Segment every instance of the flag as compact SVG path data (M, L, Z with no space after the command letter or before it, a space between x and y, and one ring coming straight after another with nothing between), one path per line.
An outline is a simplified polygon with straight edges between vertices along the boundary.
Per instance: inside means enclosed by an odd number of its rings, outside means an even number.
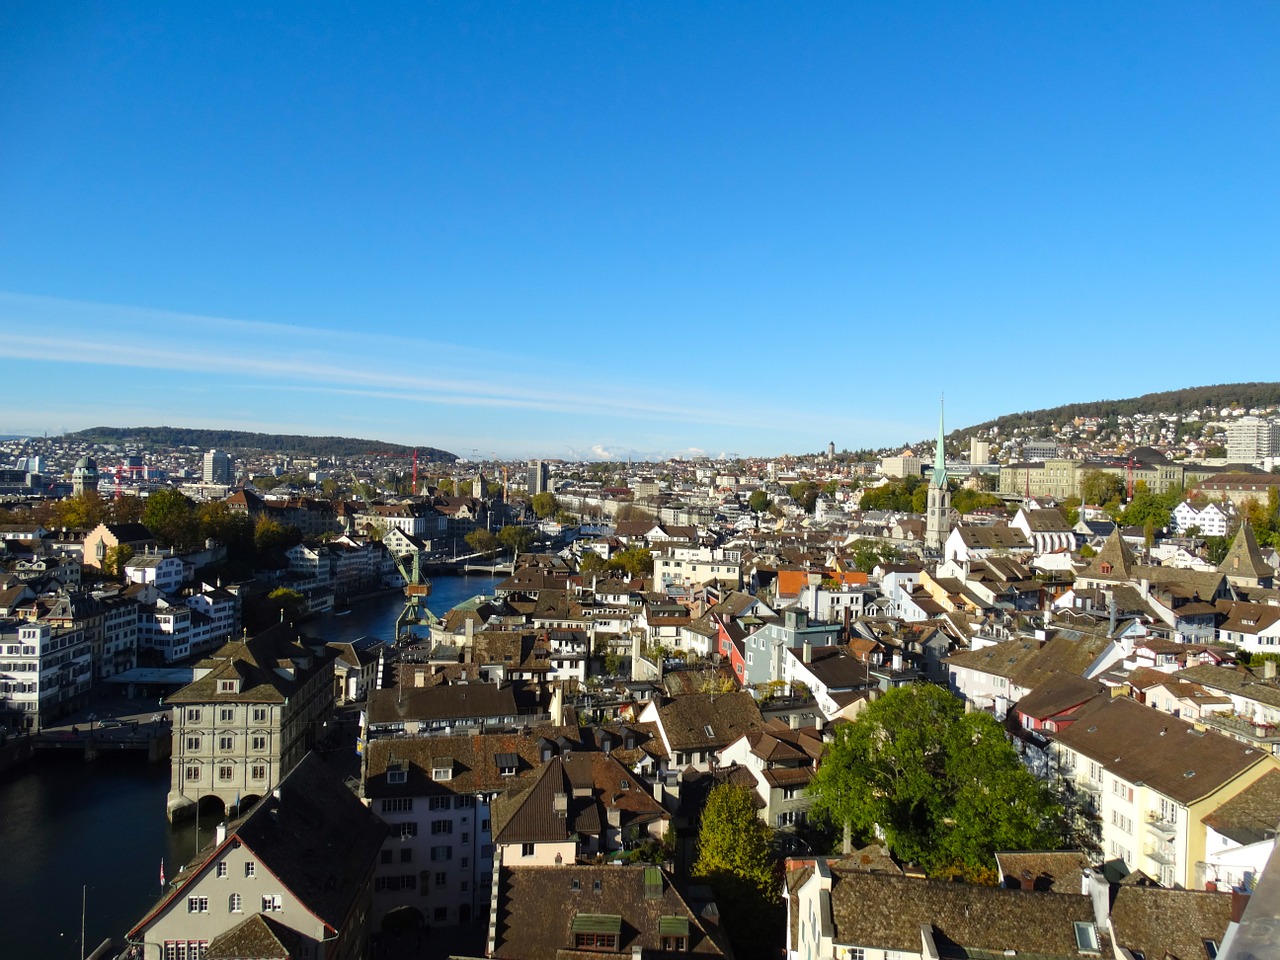
M164 860L162 856L160 863L159 881L162 888L164 887L166 882L165 877Z

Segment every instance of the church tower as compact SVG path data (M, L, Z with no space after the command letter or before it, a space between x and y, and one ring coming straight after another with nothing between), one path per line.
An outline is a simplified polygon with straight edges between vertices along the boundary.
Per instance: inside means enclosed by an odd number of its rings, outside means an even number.
M950 532L950 498L945 465L944 426L943 411L940 404L940 418L933 473L928 486L925 543L926 548L941 551Z

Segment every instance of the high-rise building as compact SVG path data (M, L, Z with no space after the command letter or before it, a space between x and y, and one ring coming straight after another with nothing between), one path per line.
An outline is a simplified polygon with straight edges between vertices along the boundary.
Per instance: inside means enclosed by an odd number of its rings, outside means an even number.
M214 449L205 454L203 460L203 482L207 484L215 484L230 486L232 482L232 465L231 458L227 453Z
M528 492L530 496L549 491L550 486L549 465L541 460L530 460L528 466Z
M1231 462L1258 464L1267 458L1280 456L1280 419L1265 419L1247 415L1229 424L1227 431L1227 457Z
M990 443L974 436L970 438L970 463L973 465L984 465L990 463Z

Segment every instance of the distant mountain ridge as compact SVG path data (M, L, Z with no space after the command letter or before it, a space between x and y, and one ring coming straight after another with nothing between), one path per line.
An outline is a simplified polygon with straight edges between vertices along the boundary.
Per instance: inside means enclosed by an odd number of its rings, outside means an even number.
M232 453L242 451L258 451L345 457L360 457L372 452L403 455L411 455L416 448L420 460L450 462L459 458L453 453L429 446L411 446L375 440L329 436L320 437L258 433L244 431L167 427L136 427L122 428L99 426L62 435L65 439L89 443L136 444L140 446L169 448L189 446L205 449L218 448Z
M1131 399L1097 401L1062 405L1057 407L1006 415L950 433L950 438L963 439L975 433L997 427L1002 435L1018 428L1040 428L1052 423L1059 423L1079 417L1105 418L1126 415L1162 413L1179 414L1209 407L1219 409L1233 404L1244 408L1280 406L1280 382L1249 382L1196 387L1147 394Z

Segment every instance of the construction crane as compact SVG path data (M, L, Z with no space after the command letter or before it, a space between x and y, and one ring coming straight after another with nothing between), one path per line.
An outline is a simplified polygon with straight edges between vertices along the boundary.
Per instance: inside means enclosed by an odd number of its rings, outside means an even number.
M405 606L397 618L395 635L397 642L408 641L410 637L408 630L409 625L430 621L435 617L426 606L426 599L431 593L431 582L422 576L421 565L421 552L415 549L393 556L397 568L405 582L403 590L405 597Z
M412 458L412 479L413 483L412 490L412 495L416 496L418 493L418 450L414 447L412 454L404 453L395 453L388 451L366 451L364 455L390 459L407 459Z

